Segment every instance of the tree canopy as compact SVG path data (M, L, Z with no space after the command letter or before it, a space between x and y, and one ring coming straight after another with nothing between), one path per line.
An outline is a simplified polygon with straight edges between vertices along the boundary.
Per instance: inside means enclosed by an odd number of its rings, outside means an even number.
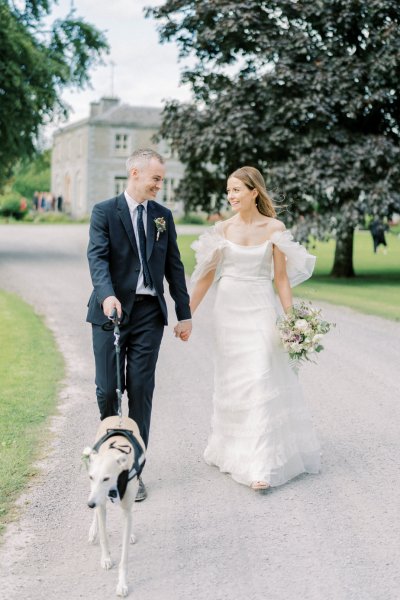
M161 134L170 140L186 166L185 177L178 192L188 205L208 208L223 201L226 176L240 165L249 164L258 167L266 177L268 187L284 195L288 208L284 219L289 226L296 224L298 237L336 235L337 243L334 271L336 275L352 275L352 244L354 227L364 221L366 213L389 217L400 205L400 11L400 4L395 0L248 0L234 2L227 0L167 0L163 6L147 10L158 22L161 41L175 40L179 45L181 58L191 56L195 63L183 71L182 80L191 83L194 101L185 105L171 100L165 106Z
M83 87L89 80L89 69L100 60L102 55L108 48L104 34L77 16L73 10L63 19L59 19L48 25L48 18L51 13L52 0L27 0L19 2L8 0L0 0L0 54L2 58L0 69L0 186L6 181L17 161L33 154L40 127L57 115L68 115L68 109L61 97L62 91L69 86Z

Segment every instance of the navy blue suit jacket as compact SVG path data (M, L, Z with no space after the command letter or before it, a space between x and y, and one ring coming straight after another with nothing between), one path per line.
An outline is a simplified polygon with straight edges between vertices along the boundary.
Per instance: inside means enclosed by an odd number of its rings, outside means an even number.
M109 296L114 296L121 302L124 312L129 316L133 307L140 268L140 261L130 213L124 194L94 205L91 218L88 249L87 253L92 281L94 288L88 303L87 321L94 324L101 325L107 320L103 312L102 303ZM175 302L176 313L178 320L190 319L191 316L183 266L177 244L175 227L171 211L154 201L149 201L147 208L147 234L146 238L147 260L153 284L159 300L165 323L167 326L167 308L164 296L164 276L168 282L170 293ZM160 233L158 241L156 239L157 232L154 219L163 217L166 224L166 231Z

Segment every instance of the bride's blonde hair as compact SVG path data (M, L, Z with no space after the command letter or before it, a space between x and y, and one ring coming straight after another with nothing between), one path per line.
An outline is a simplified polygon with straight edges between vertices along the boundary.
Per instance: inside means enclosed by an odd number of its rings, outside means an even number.
M242 181L247 188L251 190L256 189L258 193L256 200L256 205L259 212L268 217L276 217L276 211L272 201L267 191L264 179L261 173L256 168L249 166L245 166L239 168L229 175L228 179L234 177Z

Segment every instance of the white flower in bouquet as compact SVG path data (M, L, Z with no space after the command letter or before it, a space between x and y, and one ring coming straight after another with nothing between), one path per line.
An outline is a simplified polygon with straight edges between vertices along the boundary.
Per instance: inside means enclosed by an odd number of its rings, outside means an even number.
M283 346L288 353L294 368L297 372L300 363L306 360L310 361L309 354L320 353L323 348L321 341L326 333L330 331L331 327L336 325L321 318L321 310L311 307L311 303L302 302L298 305L294 305L291 311L277 320L277 324Z
M298 319L295 323L295 328L301 331L303 331L307 329L308 327L308 322L304 319Z
M296 354L300 352L301 352L302 348L301 344L298 342L293 342L289 347L289 354Z
M313 341L314 344L318 344L323 338L325 336L322 334L315 334L312 341Z

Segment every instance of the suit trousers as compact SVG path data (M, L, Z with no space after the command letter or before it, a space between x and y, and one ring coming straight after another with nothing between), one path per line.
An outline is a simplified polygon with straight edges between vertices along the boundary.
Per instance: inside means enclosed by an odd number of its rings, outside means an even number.
M152 405L152 400L155 383L155 370L164 329L164 320L157 297L151 296L139 296L139 300L134 303L128 323L120 325L120 362L122 393L126 390L128 398L129 417L136 421L145 444L148 445ZM117 386L115 340L113 331L104 331L101 326L92 324L93 347L95 359L95 373L96 393L101 419L118 414L118 401L116 391Z

